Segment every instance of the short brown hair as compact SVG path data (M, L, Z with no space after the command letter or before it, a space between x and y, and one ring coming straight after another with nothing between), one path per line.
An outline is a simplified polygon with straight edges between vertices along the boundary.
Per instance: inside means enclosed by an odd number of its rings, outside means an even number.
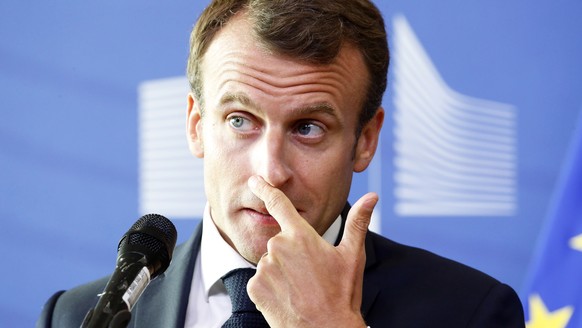
M329 64L336 58L345 42L353 43L363 55L370 78L364 103L360 116L357 136L365 123L371 119L380 105L387 82L387 73L389 62L389 54L384 21L377 7L368 0L213 0L201 15L192 32L190 40L190 55L188 61L187 73L192 91L197 99L202 102L202 74L200 66L203 56L218 31L227 24L231 17L244 10L253 21L253 31L260 41L272 51L315 64Z

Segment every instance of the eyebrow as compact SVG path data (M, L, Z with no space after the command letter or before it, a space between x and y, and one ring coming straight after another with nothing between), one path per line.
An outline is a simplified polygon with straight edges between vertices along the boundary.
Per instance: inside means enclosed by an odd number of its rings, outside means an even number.
M296 113L300 116L308 115L312 114L319 113L325 114L333 117L340 121L338 116L337 109L333 107L333 106L326 102L312 104L296 109ZM219 101L219 105L223 106L230 103L239 103L244 106L249 107L261 111L261 107L252 100L244 93L234 93L228 92L223 95Z
M232 93L228 92L222 96L219 102L219 105L222 106L230 103L234 103L237 102L241 104L246 107L259 108L259 106L251 100L248 96L243 93Z

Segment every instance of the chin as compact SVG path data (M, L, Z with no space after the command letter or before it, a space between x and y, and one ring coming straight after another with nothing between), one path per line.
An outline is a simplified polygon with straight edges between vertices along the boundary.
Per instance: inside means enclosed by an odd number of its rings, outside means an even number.
M246 260L251 263L255 265L257 265L257 264L263 255L264 254L266 253L266 248L265 246L265 251L249 250L250 251L246 252L241 253L241 256Z
M257 236L252 237L243 241L244 243L240 249L239 247L239 254L245 258L248 261L256 265L260 259L267 251L267 243L270 238L276 234L271 235L265 236L261 238L256 238Z

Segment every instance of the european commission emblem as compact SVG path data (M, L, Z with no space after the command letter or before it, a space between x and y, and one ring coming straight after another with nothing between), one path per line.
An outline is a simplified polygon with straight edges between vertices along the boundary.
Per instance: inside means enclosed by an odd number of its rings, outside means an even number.
M395 214L402 216L512 216L516 211L516 108L511 105L467 96L452 90L443 80L403 15L393 18L394 54L394 97L395 113L394 146Z

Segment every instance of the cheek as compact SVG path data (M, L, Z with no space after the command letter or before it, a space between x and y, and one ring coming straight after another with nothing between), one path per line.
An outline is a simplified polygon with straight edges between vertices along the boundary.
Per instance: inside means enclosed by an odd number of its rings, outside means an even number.
M337 162L333 163L322 164L318 163L317 166L311 166L311 173L308 177L304 177L300 183L302 197L310 197L306 202L310 207L305 214L305 218L316 231L321 235L326 231L329 226L337 217L345 205L349 193L351 181L351 170L345 164L345 160L340 160L336 158Z
M344 203L349 192L353 170L353 164L351 160L351 150L340 149L332 155L319 154L311 157L312 159L304 162L301 166L300 173L296 171L296 175L301 177L300 185L309 190L316 203L323 204L331 203L335 207L339 203Z
M229 136L228 131L221 131L216 127L214 131L206 134L204 165L204 176L206 189L213 193L214 200L222 202L221 206L226 206L233 203L233 198L239 198L248 191L247 183L251 170L251 162L250 153L240 141Z
M228 138L228 131L225 131L219 126L215 124L205 129L206 132L205 137L205 157L208 161L205 162L205 169L223 171L219 173L232 173L234 166L243 152L240 149L234 141Z

